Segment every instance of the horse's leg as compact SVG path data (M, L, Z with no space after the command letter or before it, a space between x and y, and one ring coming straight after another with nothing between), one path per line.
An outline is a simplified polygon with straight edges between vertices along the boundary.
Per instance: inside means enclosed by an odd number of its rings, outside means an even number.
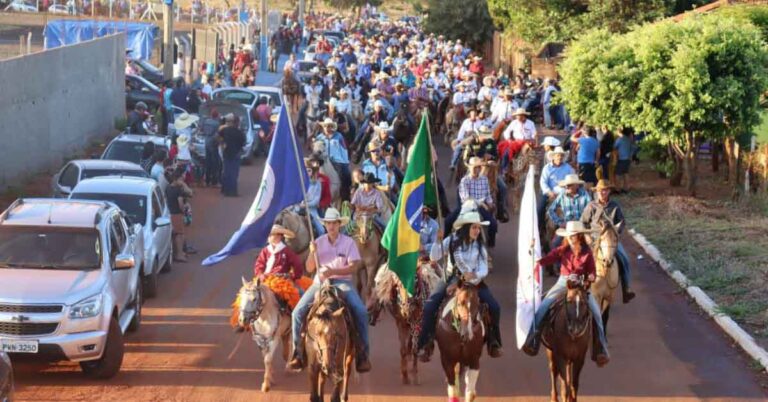
M579 384L580 378L580 374L583 367L584 362L584 358L583 356L576 361L572 363L572 369L573 373L572 381L572 401L577 402L578 396Z
M324 398L324 389L325 383L327 380L326 376L321 372L319 372L318 377L318 383L317 388L318 386L319 401L323 402Z
M572 390L573 382L573 362L569 360L566 364L566 397L564 398L566 402L573 402L573 394Z
M400 364L400 370L402 383L405 385L410 385L410 381L408 371L408 357L410 353L408 346L408 331L407 324L402 323L398 320L397 324L398 328L398 335L400 343L400 355L401 359Z
M607 339L608 334L607 331L607 323L609 319L610 311L610 304L607 305L609 306L607 306L602 314L602 319L603 323L604 333Z
M418 370L418 362L417 349L414 338L408 335L408 348L410 351L410 355L412 360L413 382L411 382L415 385L420 385Z
M319 365L314 363L309 365L310 398L310 402L322 402L322 392L320 382L320 372Z
M333 386L333 391L330 400L332 402L341 402L341 398L343 382L343 378L341 381L334 381Z
M441 361L444 372L448 385L447 389L448 395L448 402L459 402L459 389L456 384L457 380L457 374L456 372L458 365L457 363L452 361L441 351Z
M557 367L554 354L551 350L547 348L546 350L550 373L551 388L550 397L550 402L559 402L557 390L557 380L558 374Z
M285 362L289 361L290 351L290 338L291 340L290 327L289 328L291 316L286 316L288 317L283 317L282 321L286 322L286 329L281 338L282 348L282 356Z
M479 361L476 368L467 367L465 373L465 402L474 402L476 395L476 386L477 380L479 376Z

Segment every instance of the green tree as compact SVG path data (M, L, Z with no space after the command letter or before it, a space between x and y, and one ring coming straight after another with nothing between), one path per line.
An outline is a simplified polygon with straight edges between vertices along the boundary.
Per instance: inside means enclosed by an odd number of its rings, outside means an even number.
M425 32L445 35L449 39L461 39L472 48L477 48L492 39L494 29L493 23L485 0L429 0L427 4L427 17L424 23Z

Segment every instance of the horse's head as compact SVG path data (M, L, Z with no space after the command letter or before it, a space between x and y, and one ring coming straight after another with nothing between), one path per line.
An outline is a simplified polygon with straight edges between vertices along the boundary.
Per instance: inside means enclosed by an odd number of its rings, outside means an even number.
M594 254L597 261L601 263L604 267L609 267L613 265L618 247L619 241L619 233L621 226L621 222L618 226L613 224L613 216L601 218L599 222L599 234L595 246L595 250Z
M355 237L359 244L363 245L369 240L372 230L373 219L371 215L367 213L356 213L354 222L355 222L356 233Z
M459 280L457 287L456 298L456 303L453 317L459 321L458 331L462 338L466 340L472 340L475 332L475 326L483 324L480 321L480 304L477 286L463 280Z
M242 282L243 284L238 294L239 305L238 324L243 328L248 328L251 322L259 318L264 307L265 300L263 291L261 288L261 280L257 278L256 280L249 282L242 278Z
M588 305L588 295L586 291L586 284L581 276L578 277L568 278L565 305L566 324L568 334L573 341L580 338L585 334L591 323L592 317Z
M308 322L307 331L307 336L313 348L322 372L325 376L334 376L335 381L340 381L343 377L343 365L345 350L345 345L350 334L345 315L345 308L337 291L327 280L318 292L315 301L316 307Z
M326 145L325 141L323 141L319 139L315 139L312 143L312 152L318 155L323 160L327 158L327 152Z

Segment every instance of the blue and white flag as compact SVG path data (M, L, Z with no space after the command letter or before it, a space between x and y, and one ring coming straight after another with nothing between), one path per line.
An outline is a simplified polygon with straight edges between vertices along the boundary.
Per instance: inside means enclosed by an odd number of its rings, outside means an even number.
M302 176L305 189L310 181L304 167L302 152L298 145L294 146L292 132L285 105L282 105L279 117L262 178L260 187L255 199L241 225L240 229L234 233L224 248L217 253L208 257L203 261L203 265L212 265L220 262L230 256L239 254L250 249L264 247L274 221L277 216L283 209L303 201L303 192L300 185Z

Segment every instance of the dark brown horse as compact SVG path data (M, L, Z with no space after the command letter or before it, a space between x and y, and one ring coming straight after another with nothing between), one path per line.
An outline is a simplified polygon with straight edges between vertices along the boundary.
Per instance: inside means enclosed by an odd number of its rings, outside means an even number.
M463 371L465 379L465 401L470 402L474 401L476 396L476 385L479 374L479 364L483 349L486 330L486 325L481 314L480 302L477 287L467 282L459 281L456 287L455 296L448 301L440 314L436 334L436 338L441 356L441 362L448 385L449 402L459 402L459 377Z
M347 401L350 376L355 355L354 334L354 325L350 315L335 287L331 286L327 280L318 292L313 305L307 318L306 343L306 348L310 386L310 402L319 402L323 401L325 381L331 380L333 384L332 402Z
M583 367L585 358L592 336L592 324L593 318L588 306L588 295L583 281L568 279L566 296L555 302L551 308L548 320L544 325L542 336L543 343L547 349L547 355L549 363L551 383L551 402L558 402L557 379L560 378L560 391L563 402L577 402L580 373Z

